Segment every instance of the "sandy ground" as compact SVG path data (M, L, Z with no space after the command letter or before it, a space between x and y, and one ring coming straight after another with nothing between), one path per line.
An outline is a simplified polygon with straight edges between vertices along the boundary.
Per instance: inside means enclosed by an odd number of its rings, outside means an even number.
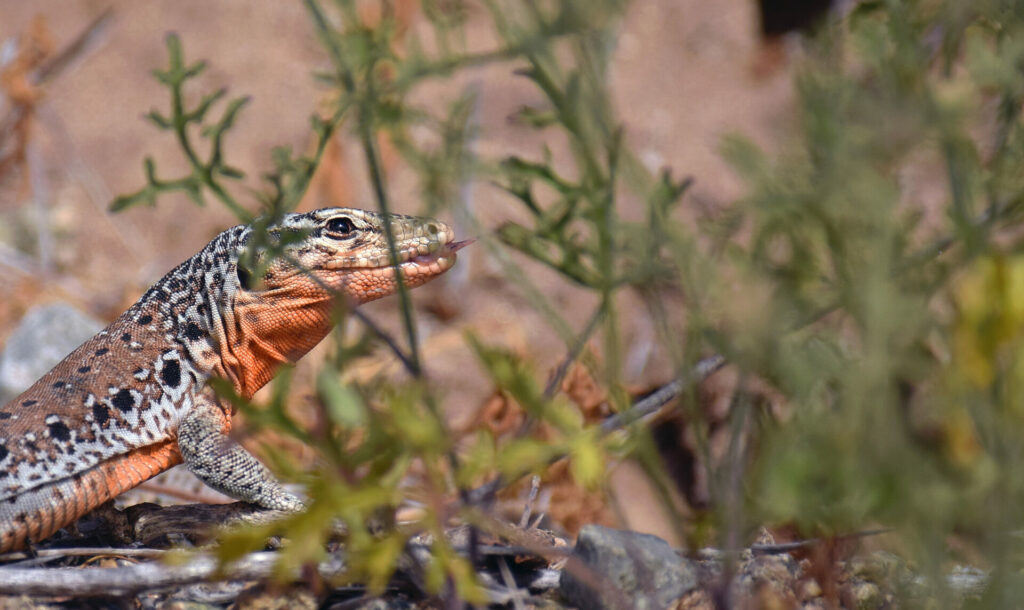
M301 3L262 1L98 2L94 0L0 0L0 43L26 31L33 16L40 15L60 47L110 5L116 13L99 46L48 85L31 138L45 172L46 199L55 236L54 271L44 278L0 267L0 343L28 306L57 299L65 299L108 321L136 299L148 285L234 222L221 208L198 209L183 197L164 197L155 208L137 208L117 215L105 211L111 197L140 187L142 158L151 154L166 174L182 168L174 141L141 118L151 107L166 108L166 93L148 74L166 63L164 34L178 32L189 58L211 61L200 83L207 90L226 86L232 95L251 94L252 100L228 138L228 158L253 177L269 168L271 147L285 144L304 151L309 145L308 117L327 95L311 78L311 71L328 66ZM717 152L723 135L735 131L766 145L782 140L791 126L792 77L784 65L769 76L753 76L761 47L756 35L754 5L750 0L637 0L628 13L614 57L611 80L615 106L623 118L630 143L652 171L665 166L697 180L683 208L714 205L742 194L741 186ZM428 372L440 390L455 425L465 421L493 390L461 338L466 329L521 352L544 376L565 352L553 332L480 249L461 258L468 274L434 283L415 292ZM511 77L515 62L476 70L425 90L440 107L467 85L480 89L478 153L494 159L513 154L539 157L543 140L536 134L507 120L511 112L540 98L525 79ZM628 351L651 354L627 372L629 383L640 387L664 382L669 372L640 309L632 310L626 299ZM337 170L350 178L343 193L337 186L312 193L303 206L339 205L372 206L357 148L342 140ZM34 223L19 176L0 181L0 242L25 249L24 235ZM525 271L579 329L591 300L538 265L523 260ZM473 186L473 205L487 227L518 214L516 202L483 181ZM420 205L412 173L395 159L390 162L389 184L399 212L416 212ZM628 527L665 534L668 530L650 502L621 502ZM640 478L627 465L614 475L622 498L644 494ZM366 305L366 311L388 328L398 328L393 300ZM492 39L482 12L474 12L469 40L485 48ZM398 368L384 353L361 373ZM443 320L432 314L440 304L455 314ZM413 16L414 27L422 27L422 17Z

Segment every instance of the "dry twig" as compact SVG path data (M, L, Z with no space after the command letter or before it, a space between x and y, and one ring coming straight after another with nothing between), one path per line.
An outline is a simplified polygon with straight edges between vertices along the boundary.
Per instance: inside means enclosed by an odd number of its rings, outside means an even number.
M701 359L688 374L665 385L646 397L638 401L627 410L609 417L602 422L601 429L604 434L609 434L655 413L677 397L690 385L701 381L724 366L727 362L720 354ZM490 481L466 493L470 505L488 501L499 491L513 482L500 475ZM558 455L552 459L551 464L562 459L567 455Z
M269 577L279 557L275 552L258 552L246 556L222 569L217 559L204 553L192 556L186 564L175 566L154 562L111 568L16 568L0 567L0 593L15 595L31 595L52 597L119 596L155 589L207 581L222 573L227 580L257 580ZM317 573L326 580L342 573L345 564L338 557L333 558L316 566Z

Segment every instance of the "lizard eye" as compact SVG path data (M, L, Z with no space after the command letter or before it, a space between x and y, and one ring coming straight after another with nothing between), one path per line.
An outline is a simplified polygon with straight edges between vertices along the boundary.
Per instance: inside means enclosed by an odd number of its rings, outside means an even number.
M355 225L351 219L343 216L331 218L328 222L325 227L330 236L336 238L349 236L355 229Z

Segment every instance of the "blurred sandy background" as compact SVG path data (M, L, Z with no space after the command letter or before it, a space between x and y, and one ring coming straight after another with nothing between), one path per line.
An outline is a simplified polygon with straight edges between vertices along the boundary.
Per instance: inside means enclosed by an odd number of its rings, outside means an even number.
M270 148L284 144L303 152L310 146L309 115L319 108L327 92L313 81L311 71L328 67L301 2L178 0L174 2L104 2L92 0L0 0L0 46L34 30L48 35L60 50L105 9L112 9L114 17L91 48L39 90L29 134L31 158L37 175L17 166L0 175L0 246L22 258L0 260L0 344L30 306L60 299L106 321L123 311L154 281L234 221L228 212L216 205L201 210L183 197L164 197L155 208L138 207L116 215L106 211L111 198L143 185L142 158L151 154L165 176L183 169L175 141L141 118L152 108L167 109L167 92L149 74L167 63L164 35L172 30L182 38L187 60L206 59L210 64L193 95L227 86L230 95L253 96L227 140L227 159L248 174L251 182L270 167ZM737 131L769 147L791 129L792 75L784 63L765 73L753 1L639 0L633 3L621 30L611 76L614 100L631 144L651 171L665 166L697 180L682 207L712 206L742 194L741 186L717 153L722 135ZM428 373L436 383L456 426L467 421L493 390L461 339L467 326L490 341L517 349L545 375L565 353L555 334L479 249L459 257L469 276L440 280L414 292ZM511 76L520 65L512 61L469 71L452 81L439 81L417 93L426 104L441 108L469 85L480 89L478 154L495 160L511 153L539 158L543 141L538 135L507 120L521 105L541 101L527 80ZM373 207L359 148L342 137L303 207L345 205ZM628 298L623 313L631 363L626 380L639 388L665 382L671 373L639 308L631 319ZM592 307L590 299L539 266L524 260L525 269L579 330ZM473 205L486 227L517 214L516 203L492 185L482 182L473 185ZM389 183L397 211L414 213L420 208L414 176L395 155L389 161ZM42 269L35 235L41 221L33 195L46 207L45 221L53 235L50 269ZM486 13L470 10L469 40L474 49L494 46ZM663 532L646 501L625 507L630 527ZM367 314L397 331L394 299L366 305ZM636 497L640 477L626 466L616 473L616 487L624 498ZM393 358L382 351L378 360L364 365L367 375L386 367L399 374ZM408 2L411 28L427 27L413 2ZM11 105L0 106L0 120Z

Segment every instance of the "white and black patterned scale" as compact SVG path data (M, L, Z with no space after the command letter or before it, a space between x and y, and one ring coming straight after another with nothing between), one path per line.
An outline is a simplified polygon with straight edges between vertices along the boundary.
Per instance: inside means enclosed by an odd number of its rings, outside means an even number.
M72 476L112 456L171 437L184 414L191 410L193 389L201 387L210 374L209 364L216 358L209 332L218 322L219 301L230 299L235 280L236 253L248 238L249 228L235 227L219 235L199 253L174 269L147 291L140 300L104 330L76 350L17 399L0 410L0 517L4 500L44 482Z

